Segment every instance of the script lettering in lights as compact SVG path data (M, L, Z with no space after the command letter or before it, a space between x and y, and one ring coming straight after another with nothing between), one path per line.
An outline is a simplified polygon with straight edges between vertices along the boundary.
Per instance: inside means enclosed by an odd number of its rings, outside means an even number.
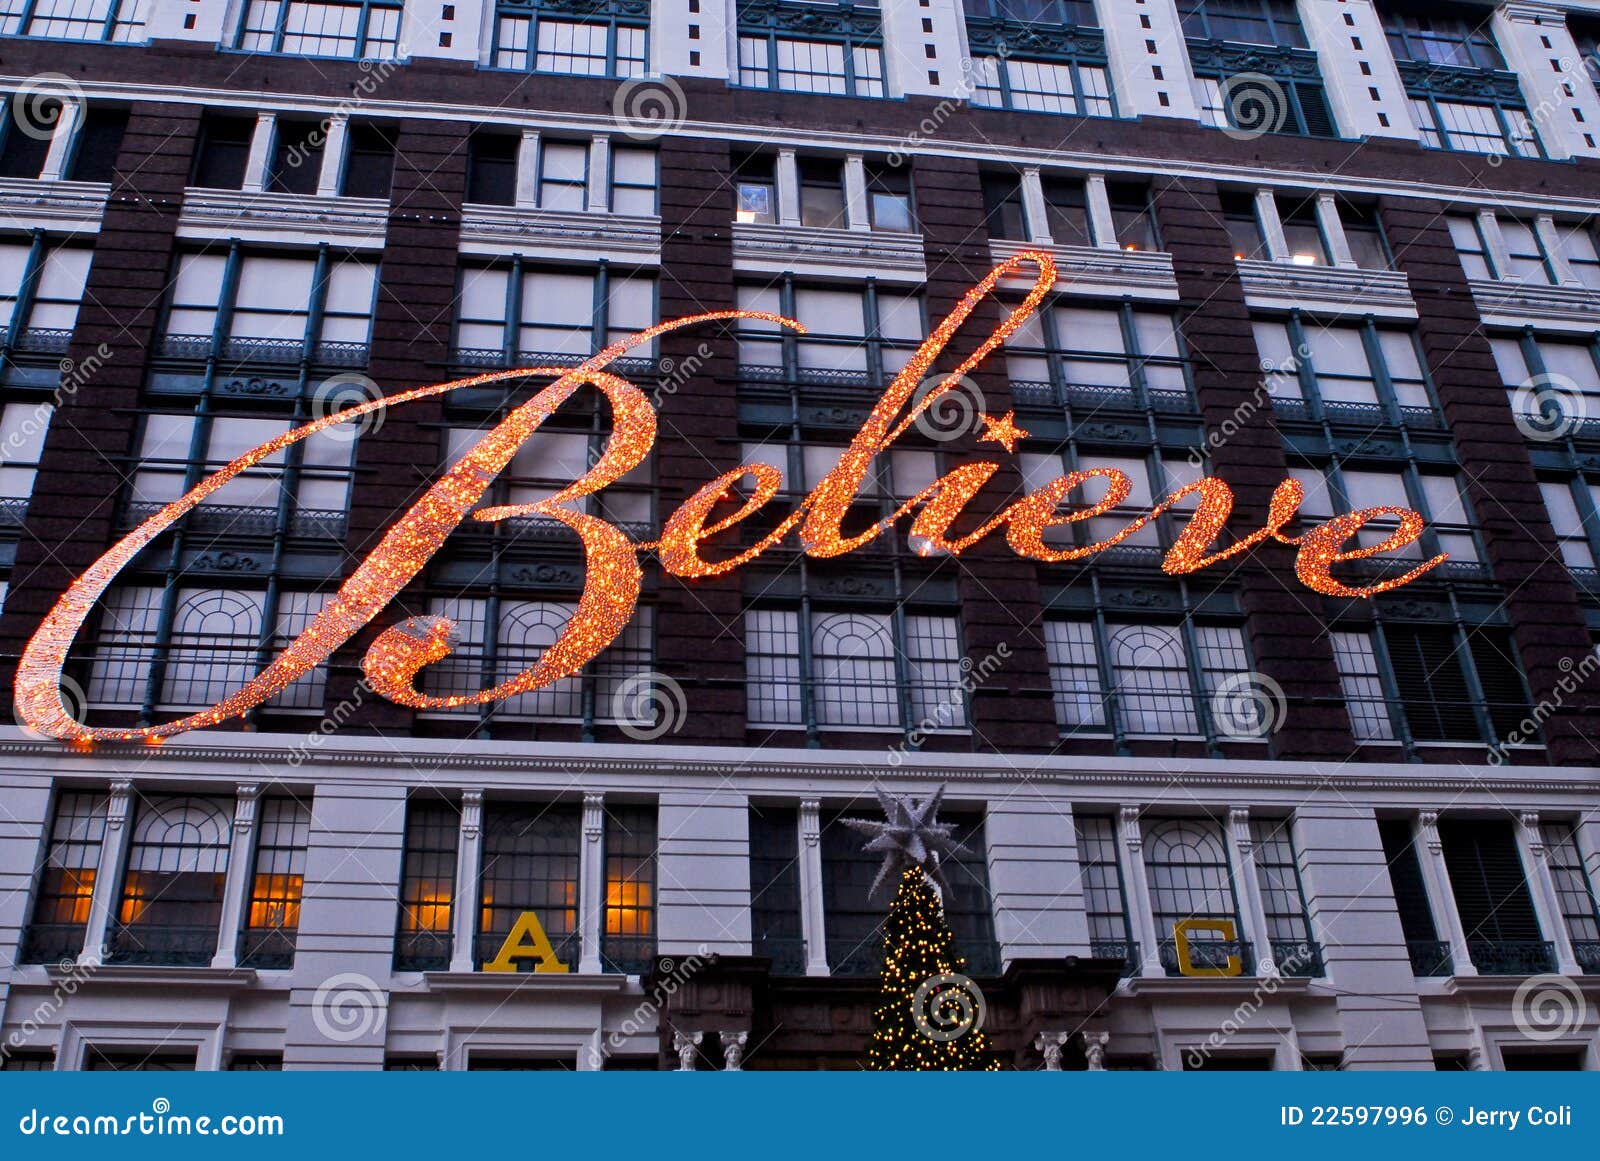
M1131 494L1131 481L1115 468L1089 468L1053 480L962 536L951 532L966 506L1000 468L995 462L968 463L944 475L873 526L849 536L842 526L876 459L1033 314L1056 278L1049 253L1023 250L967 292L892 382L831 472L756 545L732 554L717 551L717 538L773 501L783 485L782 471L762 463L745 464L710 481L666 520L659 541L636 543L615 526L572 506L636 469L654 447L657 415L644 392L605 368L620 356L669 332L707 323L753 318L804 333L801 322L762 312L722 310L657 324L612 344L580 365L492 372L367 402L295 429L241 456L139 525L74 581L23 650L16 681L17 719L34 731L70 742L153 742L242 715L311 670L377 617L468 516L481 523L534 514L565 523L582 540L587 575L575 614L534 665L492 688L457 696L429 696L417 689L418 672L450 654L457 640L454 623L439 616L411 617L379 633L362 662L372 689L398 704L421 709L487 704L543 688L577 673L615 640L633 614L642 584L641 552L654 551L666 573L688 579L726 574L757 558L796 531L806 554L824 559L854 552L909 515L908 545L920 555L959 554L998 530L1019 556L1046 563L1084 559L1117 544L1187 497L1198 498L1162 567L1170 576L1192 573L1271 541L1298 548L1294 567L1301 582L1327 596L1366 597L1407 584L1447 559L1437 555L1400 576L1365 587L1350 586L1332 576L1333 565L1407 547L1419 538L1421 515L1403 508L1370 508L1334 518L1296 537L1284 534L1304 498L1300 484L1286 479L1273 494L1266 524L1225 548L1212 550L1232 511L1233 494L1223 480L1209 476L1180 489L1109 538L1078 548L1047 545L1046 533L1112 512ZM487 383L529 377L554 379L470 448L389 530L307 628L248 683L203 711L166 723L136 728L95 728L73 718L61 695L61 673L69 651L95 604L139 551L228 481L282 449L333 425L367 414ZM602 455L588 472L545 500L473 511L492 482L546 419L585 385L606 397L615 421ZM976 349L919 397L917 387L980 301L1030 265L1037 273L1026 295ZM1399 525L1381 544L1347 548L1366 523L1395 517ZM986 423L1007 451L1022 434L1007 416ZM1106 493L1095 502L1063 509L1070 495L1103 479Z

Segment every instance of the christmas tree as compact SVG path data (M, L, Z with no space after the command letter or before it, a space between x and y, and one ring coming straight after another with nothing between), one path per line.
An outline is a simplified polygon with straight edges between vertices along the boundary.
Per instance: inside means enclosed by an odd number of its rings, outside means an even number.
M871 836L863 849L884 853L884 861L871 892L899 873L899 884L884 927L884 961L879 1005L874 1010L874 1031L864 1064L868 1070L995 1070L999 1064L989 1059L987 1039L982 1032L985 1010L982 993L964 973L965 962L958 953L935 883L944 886L939 859L956 851L952 825L936 821L942 789L922 802L878 792L886 821L845 819L844 823Z
M921 868L913 867L904 872L884 928L885 948L879 1004L873 1014L874 1030L864 1063L868 1070L925 1070L965 1071L998 1069L998 1064L988 1058L987 1038L981 1030L985 1003L975 984L962 973L966 963L955 950L954 937L936 892Z

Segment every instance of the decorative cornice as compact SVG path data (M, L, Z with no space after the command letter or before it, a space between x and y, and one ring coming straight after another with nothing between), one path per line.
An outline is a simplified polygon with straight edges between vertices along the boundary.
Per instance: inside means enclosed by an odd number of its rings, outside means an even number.
M919 234L741 223L733 226L733 259L736 272L816 274L858 277L862 267L871 268L878 277L921 281L927 279L923 239Z
M1419 315L1405 272L1324 266L1302 266L1289 262L1242 259L1237 265L1248 306L1266 309L1300 309L1326 315L1376 315L1414 319Z
M1470 283L1473 298L1485 325L1536 326L1546 329L1589 334L1600 329L1600 292L1579 286L1544 286L1478 278Z
M974 55L1000 54L1014 56L1072 59L1082 64L1094 65L1108 62L1104 33L1097 28L1042 22L1031 22L967 15L965 20L969 43Z
M248 241L286 242L313 236L318 240L371 249L381 249L385 242L389 205L382 200L189 188L185 190L177 230L179 237L213 240L236 237Z
M531 258L625 259L647 264L659 263L662 237L659 217L643 217L581 211L562 211L470 204L463 207L461 249L464 254L519 254Z
M849 38L858 43L882 43L882 13L877 6L856 5L851 3L821 4L797 0L738 0L737 17L740 32L769 32L788 33L811 38L836 39Z
M102 183L30 180L7 178L0 180L0 224L9 229L30 229L37 228L70 233L98 233L110 187Z

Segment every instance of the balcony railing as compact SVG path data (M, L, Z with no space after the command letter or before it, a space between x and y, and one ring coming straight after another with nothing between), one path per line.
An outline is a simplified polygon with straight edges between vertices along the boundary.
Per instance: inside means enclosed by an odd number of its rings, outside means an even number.
M607 972L642 975L649 970L656 957L656 938L652 935L644 936L603 935L601 941L601 955L602 969Z
M882 973L883 951L881 941L874 936L868 943L837 960L830 957L830 974L836 977L854 978L874 976ZM975 977L988 977L1000 975L1001 958L998 946L992 942L981 944L958 940L955 949L965 960L964 974Z
M396 971L442 971L449 969L453 943L451 934L447 932L417 931L408 932L402 931L396 935L394 967Z
M210 335L168 335L160 338L157 349L160 356L174 359L203 360L214 356L233 363L282 364L296 365L306 356L306 345L301 341L238 337L215 341ZM331 367L364 367L368 360L370 347L365 343L335 342L313 343L308 362Z
M256 507L221 505L200 505L186 516L188 532L203 534L229 534L244 537L271 537L278 531L278 510L273 507ZM346 513L336 510L297 509L291 512L287 531L291 537L308 540L343 541L346 529ZM164 509L165 504L149 502L127 504L122 515L122 528L132 528Z
M1453 963L1450 943L1442 940L1412 940L1407 942L1408 954L1412 964L1414 973L1417 977L1438 977L1453 975Z
M24 933L17 960L22 963L66 963L75 961L84 948L86 926L81 924L32 924Z
M284 970L293 967L296 948L296 929L281 927L247 928L241 933L238 951L239 966L265 970Z
M1600 941L1573 941L1572 945L1575 960L1584 974L1593 975L1600 975Z
M753 941L753 955L770 958L772 962L771 974L777 976L804 976L806 969L806 940L798 937L766 937Z
M1468 944L1469 955L1474 966L1482 974L1495 975L1532 976L1555 971L1554 943L1539 941L1501 941L1471 940Z
M550 935L550 942L558 962L564 965L570 974L579 971L582 956L582 945L581 936L578 932ZM495 960L506 939L506 933L480 932L475 938L475 963L477 970L483 970L483 965ZM517 972L533 972L538 965L533 959L517 960Z
M54 329L32 328L13 333L10 337L10 346L13 351L25 353L44 354L64 354L69 350L73 333L72 329Z
M178 925L164 926L133 924L116 924L111 935L107 963L128 965L205 966L210 964L217 950L218 929L216 925Z
M1135 389L1092 385L1064 384L1059 387L1051 382L1013 381L1011 387L1013 400L1019 407L1036 409L1063 408L1078 412L1092 413L1102 410L1144 412L1145 407ZM1184 391L1150 390L1145 393L1151 411L1167 414L1196 414L1197 406L1191 394Z
M503 349L485 349L457 348L451 352L452 363L458 368L474 370L488 370L545 367L575 367L592 356L523 351L509 357ZM618 358L607 365L607 370L632 380L636 386L649 387L649 383L642 381L657 375L660 369L654 358Z
M1248 943L1238 940L1212 940L1192 939L1187 942L1187 955L1190 966L1209 975L1216 975L1227 969L1231 960L1237 960L1240 968L1238 975L1251 976L1255 974ZM1166 940L1159 944L1159 960L1169 976L1182 976L1176 941Z
M1091 956L1096 959L1122 960L1123 964L1122 975L1128 977L1138 975L1141 969L1141 962L1138 943L1134 941L1115 941L1095 940L1090 943Z
M1281 976L1304 978L1322 977L1325 971L1321 946L1316 942L1307 940L1293 941L1272 940L1270 944L1272 960Z
M1322 401L1321 408L1323 417L1328 423L1365 428L1377 428L1391 426L1388 416L1381 406L1373 404ZM1410 430L1443 430L1445 426L1442 415L1431 407L1397 407L1400 424ZM1272 396L1272 408L1277 418L1293 421L1312 421L1313 414L1309 403L1303 399Z

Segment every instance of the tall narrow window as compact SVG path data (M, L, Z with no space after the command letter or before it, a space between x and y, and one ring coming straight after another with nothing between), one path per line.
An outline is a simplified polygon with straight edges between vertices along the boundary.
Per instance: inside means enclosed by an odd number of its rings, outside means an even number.
M233 802L221 798L172 797L143 799L137 803L116 922L112 933L110 963L208 966L217 949L232 828Z
M1415 974L1422 977L1449 975L1453 972L1449 943L1439 939L1416 848L1411 820L1386 819L1379 821L1378 827L1391 886L1396 902L1400 924Z
M656 951L656 894L657 812L655 806L607 805L605 812L604 844L605 890L602 921L601 956L605 970L641 974L649 970Z
M1289 819L1251 819L1250 830L1254 845L1254 859L1267 929L1265 935L1273 962L1281 974L1289 976L1318 976L1322 974L1321 948L1312 938L1309 911L1307 906Z
M280 120L276 124L276 133L267 185L268 191L308 196L317 193L327 132L321 122Z
M103 792L69 791L58 794L49 837L39 871L32 915L23 938L20 961L32 963L55 963L75 959L84 949L92 895L97 875L107 818L107 797Z
M579 912L579 866L582 825L581 808L575 804L547 803L499 803L484 806L484 817L476 962L480 965L493 960L520 917L527 912L534 912L560 962L575 972L581 959ZM527 959L518 962L519 970L532 970L538 965Z
M792 808L753 805L749 812L752 953L772 959L774 974L803 975L807 961L801 916L798 826L797 812Z
M489 131L481 131L473 134L468 143L468 176L466 201L477 204L510 206L515 202L517 164L519 139L514 135Z
M453 805L438 801L415 799L408 804L406 822L394 962L396 971L444 970L450 965L452 949L452 921L460 824L460 811Z
M1569 822L1546 822L1541 824L1540 830L1558 903L1577 962L1586 974L1600 974L1600 909L1576 839L1575 826Z
M350 127L341 194L347 197L388 199L391 192L395 158L395 142L392 132L383 127L362 121Z
M1223 826L1217 819L1199 818L1144 820L1144 858L1149 880L1152 910L1162 963L1169 975L1181 974L1176 942L1178 924L1198 919L1220 926L1195 928L1187 932L1188 954L1192 965L1204 969L1225 968L1230 957L1239 959L1247 975L1254 969L1247 948L1251 934L1243 929ZM1229 940L1221 923L1231 924L1236 938Z
M1438 829L1453 894L1474 966L1483 974L1534 975L1555 970L1552 945L1544 940L1509 821L1440 819Z
M264 798L257 807L257 841L253 874L238 958L242 966L266 969L285 969L293 965L304 884L306 852L311 816L309 804L289 797Z
M15 96L5 103L5 111L0 123L0 178L34 179L39 177L49 150L55 126L61 114L60 101L41 101L37 107L24 107L25 97Z
M1457 4L1443 11L1439 5L1389 0L1378 7L1424 144L1428 147L1497 155L1541 157L1542 149L1530 119L1517 75L1508 70L1494 39L1488 11Z
M191 184L204 188L237 190L242 188L253 136L257 123L254 118L234 115L207 114L202 121Z
M76 132L70 161L65 175L69 180L89 182L108 182L113 179L116 161L130 116L127 109L108 108L99 104L90 104Z
M1125 890L1116 844L1116 820L1110 816L1075 814L1076 839L1083 884L1084 903L1089 929L1091 955L1096 958L1123 960L1129 972L1138 970L1141 950L1133 940Z

